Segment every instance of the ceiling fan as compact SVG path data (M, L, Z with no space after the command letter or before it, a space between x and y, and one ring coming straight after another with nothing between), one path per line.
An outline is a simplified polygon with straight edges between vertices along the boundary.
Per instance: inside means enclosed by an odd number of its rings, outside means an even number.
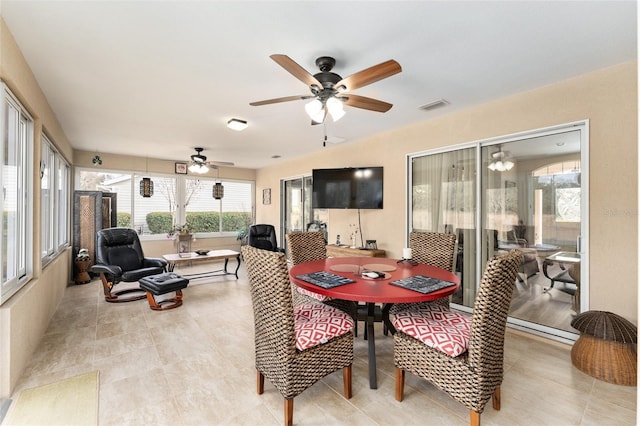
M220 166L234 166L234 162L211 161L207 161L207 157L202 154L203 148L199 147L195 148L196 154L190 155L191 163L188 168L190 172L195 173L203 174L208 172L210 167L216 169Z
M331 72L336 62L334 58L326 56L317 58L315 62L321 72L312 75L285 54L274 54L269 57L298 79L309 86L312 95L290 96L249 103L255 106L298 100L313 99L305 105L305 109L312 120L312 124L323 124L328 112L335 122L344 115L343 105L379 112L387 112L393 104L367 97L346 93L401 72L403 68L394 60L389 60L360 71L348 77L344 78L337 74Z

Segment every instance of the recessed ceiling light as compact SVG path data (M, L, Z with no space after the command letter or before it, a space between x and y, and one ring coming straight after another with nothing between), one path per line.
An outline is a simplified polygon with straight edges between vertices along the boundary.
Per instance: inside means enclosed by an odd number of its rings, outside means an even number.
M234 130L238 131L242 131L248 127L247 121L242 120L234 118L231 118L227 123L227 127Z

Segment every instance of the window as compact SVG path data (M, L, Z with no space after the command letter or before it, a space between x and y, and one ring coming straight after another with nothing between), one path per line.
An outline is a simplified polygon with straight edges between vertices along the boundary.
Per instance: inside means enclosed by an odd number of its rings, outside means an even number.
M30 279L32 259L32 220L32 183L31 178L33 170L32 160L33 126L32 120L6 87L2 84L2 112L0 116L0 132L2 136L0 155L2 170L0 174L0 182L2 186L2 234L0 238L0 254L1 258L0 269L1 282L0 303L5 301Z
M157 175L134 173L121 173L90 169L78 169L77 189L117 193L117 206L118 226L135 228L143 238L155 236L165 238L175 225L190 224L194 232L206 236L218 236L237 232L248 227L253 218L253 182L241 181L222 181L224 188L224 197L220 200L213 199L212 188L217 179L199 178L191 176ZM151 177L154 185L153 197L145 198L139 194L139 182L144 177Z
M194 233L236 233L241 230L248 228L252 221L252 214L253 206L252 202L253 186L251 182L227 181L221 181L224 188L224 197L219 200L213 199L213 185L219 180L188 177L185 180L185 222L192 226Z
M43 264L49 261L67 245L69 241L68 229L69 217L69 166L64 159L56 150L44 133L42 137L40 170L41 182L41 253Z

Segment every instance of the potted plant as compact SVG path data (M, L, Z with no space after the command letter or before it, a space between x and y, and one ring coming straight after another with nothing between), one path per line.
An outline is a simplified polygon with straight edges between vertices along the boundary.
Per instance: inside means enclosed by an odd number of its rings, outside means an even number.
M190 234L193 229L191 225L187 223L186 223L182 225L176 225L167 235L168 238L174 237L176 235L186 235Z

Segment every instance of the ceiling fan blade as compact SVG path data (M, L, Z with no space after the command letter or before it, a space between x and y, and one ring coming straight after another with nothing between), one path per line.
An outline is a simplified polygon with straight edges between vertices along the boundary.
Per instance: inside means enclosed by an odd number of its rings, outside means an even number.
M389 103L371 98L366 97L357 95L349 94L347 95L343 96L347 98L344 102L345 105L347 105L358 108L380 112L387 112L393 105Z
M314 96L307 96L300 95L296 96L292 96L277 98L267 100L252 102L249 104L253 106L258 106L276 103L278 103L297 100L302 100L311 98Z
M308 86L316 85L320 91L324 87L315 77L294 61L286 55L280 54L274 54L269 57L272 59L295 77L304 83Z
M370 84L398 73L402 71L400 64L394 60L390 60L373 66L346 77L334 85L335 89L341 91L350 91Z

